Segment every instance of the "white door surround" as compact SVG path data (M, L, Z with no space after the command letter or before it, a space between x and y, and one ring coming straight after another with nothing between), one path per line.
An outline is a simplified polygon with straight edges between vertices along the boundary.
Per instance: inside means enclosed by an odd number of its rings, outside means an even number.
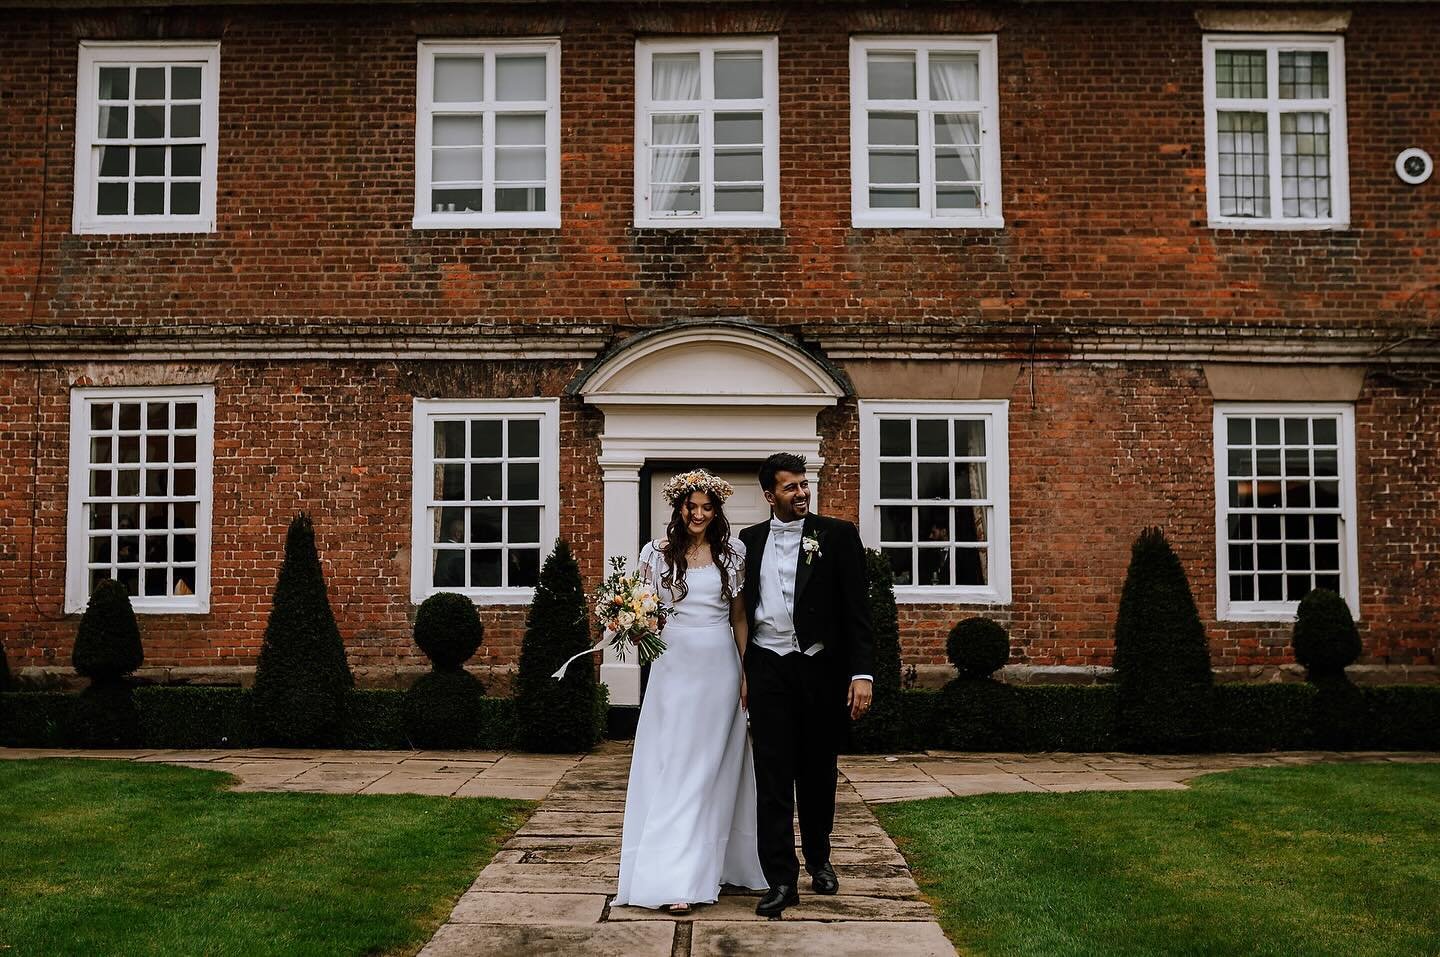
M599 456L604 492L604 556L635 561L641 537L640 472L646 461L727 462L762 460L776 451L790 451L808 458L817 502L824 477L816 415L851 392L843 373L803 351L791 340L770 330L740 320L683 321L629 338L581 374L568 390L602 411L605 419ZM600 676L609 687L611 705L637 705L640 699L639 665L615 660L607 647Z

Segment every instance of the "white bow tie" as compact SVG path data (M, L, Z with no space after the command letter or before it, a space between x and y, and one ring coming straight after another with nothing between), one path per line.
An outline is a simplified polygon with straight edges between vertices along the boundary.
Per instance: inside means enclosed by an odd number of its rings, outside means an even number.
M802 530L804 522L804 518L790 522L784 522L772 517L770 524L771 531L798 532Z

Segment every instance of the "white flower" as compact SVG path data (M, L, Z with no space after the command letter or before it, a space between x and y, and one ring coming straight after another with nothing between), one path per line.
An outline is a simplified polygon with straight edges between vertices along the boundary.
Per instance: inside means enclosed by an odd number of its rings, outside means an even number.
M624 610L617 616L616 621L621 629L628 629L634 625L636 620L636 616L632 611Z

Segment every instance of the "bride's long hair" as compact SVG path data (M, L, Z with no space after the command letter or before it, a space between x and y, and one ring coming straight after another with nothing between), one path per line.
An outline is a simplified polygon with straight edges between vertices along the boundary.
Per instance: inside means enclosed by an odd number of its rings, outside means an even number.
M687 494L675 504L666 530L665 541L661 551L666 560L667 568L662 577L662 584L671 591L677 602L689 594L685 579L688 566L686 555L689 545L688 522L684 514L692 492ZM704 491L714 509L714 516L706 530L705 537L721 578L722 597L727 606L734 596L734 588L730 578L732 573L726 558L731 549L729 523L724 513L722 500L713 492Z

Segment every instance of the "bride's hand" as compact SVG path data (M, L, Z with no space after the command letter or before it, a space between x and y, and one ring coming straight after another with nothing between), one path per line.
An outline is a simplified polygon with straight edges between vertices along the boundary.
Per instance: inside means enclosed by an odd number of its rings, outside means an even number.
M748 711L748 694L745 676L742 674L741 678L739 696L741 709Z

